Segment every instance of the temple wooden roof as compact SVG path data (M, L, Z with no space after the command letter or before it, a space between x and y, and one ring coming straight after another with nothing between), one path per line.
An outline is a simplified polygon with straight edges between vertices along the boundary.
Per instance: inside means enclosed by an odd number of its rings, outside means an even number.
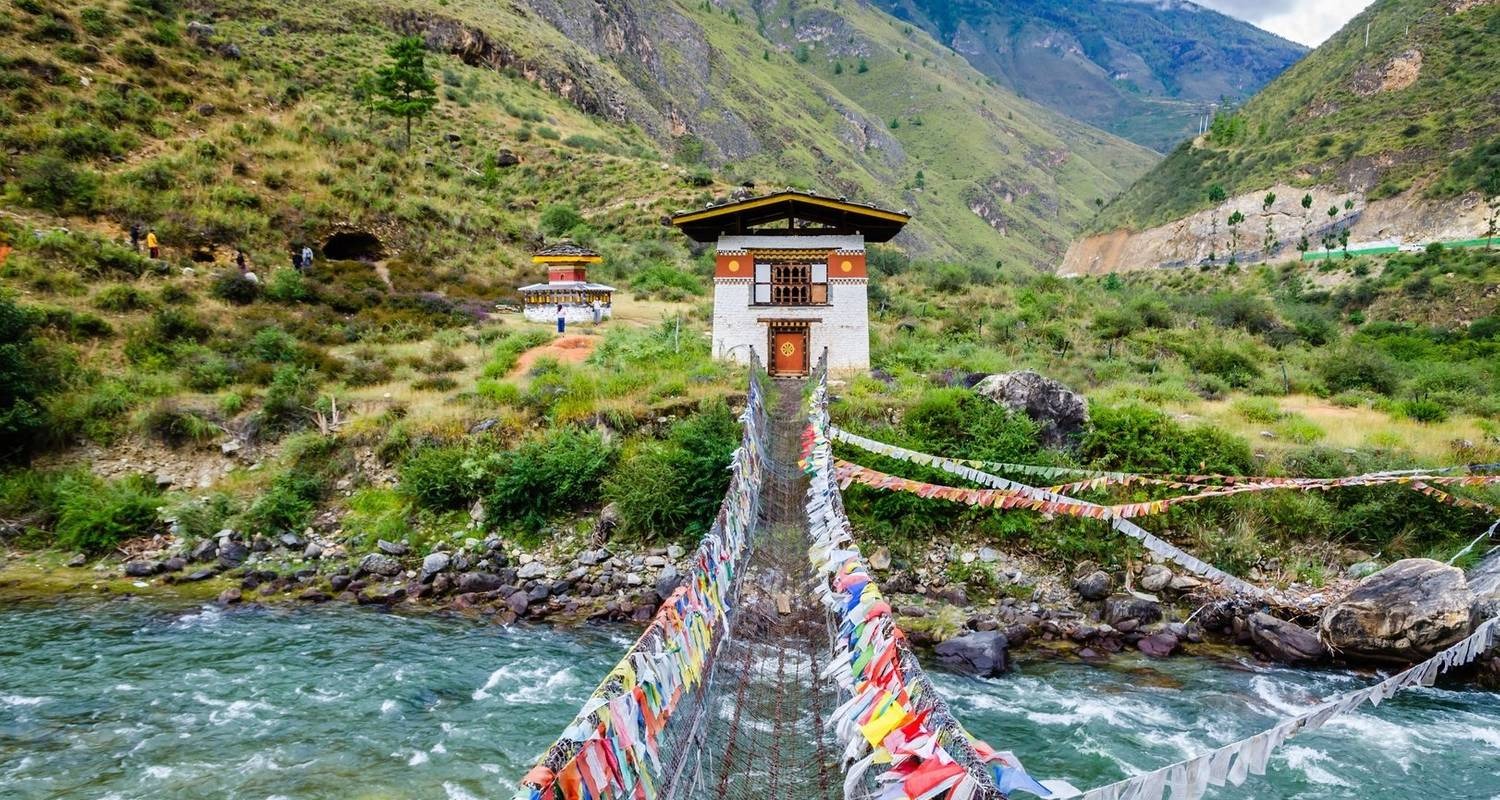
M727 235L861 235L869 242L886 242L895 237L910 219L910 215L841 199L823 197L807 192L787 190L765 196L730 202L700 210L679 212L670 221L694 241L706 243ZM779 221L788 224L776 226Z
M597 263L603 260L597 252L568 240L563 240L542 248L534 254L533 259L534 263Z

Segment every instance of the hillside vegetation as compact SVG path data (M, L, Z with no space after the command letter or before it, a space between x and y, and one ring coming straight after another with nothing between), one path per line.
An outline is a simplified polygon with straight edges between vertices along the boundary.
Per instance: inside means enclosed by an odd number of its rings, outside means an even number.
M1192 134L1211 107L1225 101L1241 103L1304 55L1306 48L1207 8L1180 2L1145 3L1116 0L962 0L881 0L880 5L901 19L913 21L966 58L977 69L1020 94L1058 111L1164 153Z
M1411 191L1422 197L1443 198L1478 190L1488 196L1500 195L1500 118L1495 114L1500 90L1500 4L1442 0L1377 0L1326 42L1237 110L1219 115L1208 135L1183 145L1105 209L1090 227L1096 231L1149 228L1213 205L1211 189L1219 188L1218 198L1263 190L1281 182L1299 187L1324 186L1363 193L1371 201Z

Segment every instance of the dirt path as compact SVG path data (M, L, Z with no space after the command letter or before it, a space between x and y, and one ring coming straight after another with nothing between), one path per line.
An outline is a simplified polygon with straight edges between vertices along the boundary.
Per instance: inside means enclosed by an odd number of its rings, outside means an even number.
M521 355L508 377L518 377L527 373L539 358L549 357L566 364L576 364L585 361L602 339L596 336L578 335L564 335L546 344L530 349Z

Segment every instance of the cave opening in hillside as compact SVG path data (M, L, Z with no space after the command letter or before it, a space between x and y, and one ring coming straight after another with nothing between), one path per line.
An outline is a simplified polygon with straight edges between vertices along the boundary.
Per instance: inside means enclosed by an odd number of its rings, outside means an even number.
M322 248L324 257L330 260L358 261L371 262L381 259L384 255L383 245L377 236L365 231L345 231L331 234L324 242Z

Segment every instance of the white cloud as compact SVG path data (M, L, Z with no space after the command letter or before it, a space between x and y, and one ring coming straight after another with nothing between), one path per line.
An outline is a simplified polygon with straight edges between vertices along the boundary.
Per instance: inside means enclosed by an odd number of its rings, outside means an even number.
M1311 46L1320 44L1371 3L1373 0L1196 0L1199 4L1245 20L1285 38Z

